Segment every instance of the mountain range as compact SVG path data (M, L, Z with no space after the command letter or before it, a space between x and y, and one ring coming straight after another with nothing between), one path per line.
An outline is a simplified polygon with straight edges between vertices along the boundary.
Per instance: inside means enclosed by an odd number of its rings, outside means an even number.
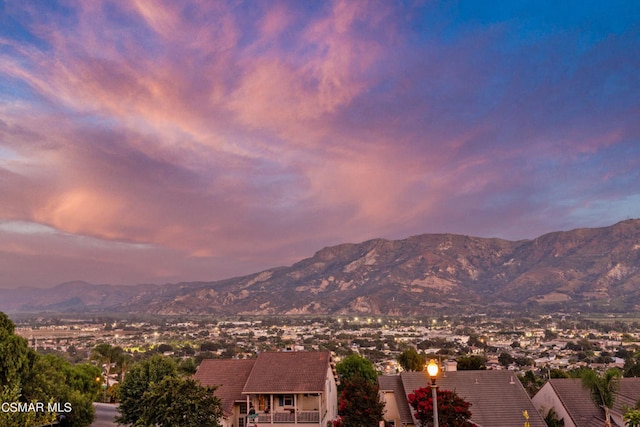
M22 289L0 290L0 310L11 312L108 312L157 314L224 315L252 314L257 315L417 315L427 313L459 313L530 309L542 310L628 312L640 307L640 219L630 219L610 226L549 233L533 239L515 241L450 234L424 234L401 240L375 239L360 243L327 247L289 267L279 267L246 276L211 282L196 282L159 285L147 284L131 286L95 285L84 282L65 283L49 289Z

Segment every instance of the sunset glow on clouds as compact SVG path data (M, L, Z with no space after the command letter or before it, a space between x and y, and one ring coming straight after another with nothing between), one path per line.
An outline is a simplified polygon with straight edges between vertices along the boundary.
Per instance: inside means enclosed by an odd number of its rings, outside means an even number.
M423 233L446 232L513 239L531 238L555 230L608 225L640 213L640 6L637 1L556 3L552 2L458 2L319 1L219 2L199 1L27 2L7 0L0 6L0 287L47 286L70 280L110 283L170 282L219 279L292 263L325 246L380 237L396 239Z

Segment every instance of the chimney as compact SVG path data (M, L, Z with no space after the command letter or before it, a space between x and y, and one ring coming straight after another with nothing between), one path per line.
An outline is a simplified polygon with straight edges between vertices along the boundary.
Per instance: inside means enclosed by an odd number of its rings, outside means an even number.
M457 371L457 362L454 360L446 360L444 368L445 372L453 372Z

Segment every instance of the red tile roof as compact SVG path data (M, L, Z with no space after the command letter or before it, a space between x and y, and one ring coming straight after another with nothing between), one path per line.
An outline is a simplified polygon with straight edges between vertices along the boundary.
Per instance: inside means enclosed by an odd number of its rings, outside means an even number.
M331 358L329 352L266 352L258 355L257 359L242 360L228 359L204 359L193 377L204 386L217 386L215 395L221 399L224 412L227 416L232 413L234 402L246 400L246 394L295 393L317 393L324 392L327 372L330 366Z
M223 410L226 416L232 413L234 402L247 399L242 394L243 388L256 360L208 359L204 359L193 378L197 380L204 386L218 386L214 394L221 399Z
M264 352L259 355L243 390L244 394L295 393L307 393L323 392L325 388L325 382L331 359L329 352Z

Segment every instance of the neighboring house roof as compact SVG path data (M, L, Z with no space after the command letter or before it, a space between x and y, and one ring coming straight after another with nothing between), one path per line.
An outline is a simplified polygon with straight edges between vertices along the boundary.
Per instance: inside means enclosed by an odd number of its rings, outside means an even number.
M406 393L403 386L401 377L397 375L384 375L378 377L379 388L381 392L393 392L397 403L396 403L400 420L402 424L412 424L413 422L412 412L406 400Z
M327 373L330 367L331 357L329 352L266 352L260 353L242 391L244 394L297 393L319 393L325 391L325 382L327 378Z
M620 381L619 386L614 403L614 410L622 414L625 412L625 407L629 407L634 408L640 399L640 378L621 378Z
M581 379L567 378L552 379L548 382L576 425L582 427L601 426L604 422L604 411L595 405L588 390L583 387ZM621 378L611 414L616 413L622 415L625 411L625 407L632 407L637 403L640 398L640 378Z
M526 391L516 376L512 372L504 370L481 370L471 371L465 370L445 373L437 378L437 385L442 390L452 390L465 400L471 403L470 410L472 414L471 421L482 427L512 427L524 424L523 411L528 411L530 427L546 427L546 424L535 408ZM419 388L428 386L430 382L425 372L404 372L400 374L404 389L408 394Z
M228 416L232 413L234 402L247 399L242 394L243 388L256 361L255 359L233 360L235 359L205 359L201 363L194 377L203 386L216 386L215 396L221 399L222 406L224 414Z
M573 378L563 378L559 379L550 379L548 382L552 388L571 418L575 425L579 427L585 427L593 425L598 425L600 426L604 424L604 411L596 406L592 400L589 390L585 389L582 384L582 380Z

